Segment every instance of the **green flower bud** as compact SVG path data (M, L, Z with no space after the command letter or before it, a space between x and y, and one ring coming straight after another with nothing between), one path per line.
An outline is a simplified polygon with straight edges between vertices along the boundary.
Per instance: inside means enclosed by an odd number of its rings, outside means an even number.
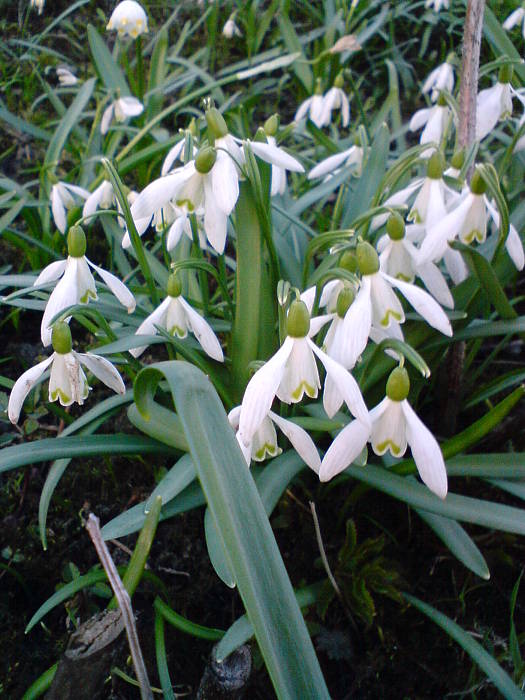
M86 249L86 238L82 228L79 226L72 226L69 230L67 237L68 256L77 258L81 258L85 255Z
M355 252L350 250L346 250L341 256L339 262L339 266L343 269L353 274L357 271L358 264L357 263L357 258Z
M443 157L439 151L435 151L431 156L428 161L427 166L427 177L433 179L437 180L442 178L443 173L445 164Z
M460 171L463 166L465 161L465 153L463 149L455 152L451 159L451 166L456 169Z
M276 112L266 120L264 124L264 130L267 136L275 136L279 128L280 121L279 116Z
M478 195L483 195L486 191L487 187L485 182L480 172L476 169L473 174L470 184L470 189L473 194Z
M405 368L401 367L396 367L391 373L388 379L386 387L386 394L389 399L400 402L406 399L409 393L410 385L408 374Z
M343 74L341 71L336 77L334 81L334 87L341 89L343 88L344 84L344 79Z
M205 113L207 124L210 131L214 139L217 139L226 136L229 132L225 121L222 115L217 108L211 106Z
M201 174L206 174L210 172L214 165L217 157L217 153L215 149L211 147L205 147L199 151L195 160L195 167L197 171Z
M267 143L267 136L265 130L261 127L259 127L256 132L255 136L253 140L256 142L263 143Z
M510 83L512 79L513 75L513 69L512 65L507 64L500 67L498 78L498 82L503 84L506 83Z
M54 351L60 354L66 354L71 352L72 348L72 338L69 326L66 322L60 321L54 324L52 330L52 344Z
M379 258L377 252L371 244L367 242L359 242L356 248L358 267L362 275L371 275L377 273L379 269Z
M391 240L397 241L402 240L405 236L405 223L402 217L398 212L394 212L388 217L386 224L386 229L389 236Z
M344 318L345 315L355 298L355 292L353 288L349 287L344 287L340 292L337 299L336 312L340 318Z
M181 295L182 289L182 285L178 274L175 272L169 275L167 286L167 292L168 296L175 298Z
M286 325L287 335L291 337L298 338L307 337L310 327L310 316L307 308L304 302L300 300L294 300L291 304L288 313Z
M441 107L443 107L447 106L447 102L445 96L441 91L438 97L437 104L437 105Z
M315 94L318 95L323 95L323 91L322 78L318 77L316 80L315 87Z

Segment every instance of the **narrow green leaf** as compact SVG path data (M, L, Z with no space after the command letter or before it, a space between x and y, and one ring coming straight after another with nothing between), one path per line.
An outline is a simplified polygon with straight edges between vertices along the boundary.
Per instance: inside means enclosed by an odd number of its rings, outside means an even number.
M451 476L464 476L504 478L525 478L525 453L502 453L463 455L455 457L446 461L447 473Z
M477 575L486 580L490 579L490 573L486 561L477 546L464 529L454 520L419 509L415 509L418 514L444 543L456 558Z
M56 663L45 671L26 691L22 697L22 700L35 700L43 695L50 687L58 667L58 663Z
M162 378L167 380L179 416L183 424L193 460L214 521L221 534L231 560L232 570L238 589L254 628L255 635L278 697L319 700L329 696L314 650L265 512L252 477L236 441L219 398L208 379L200 371L184 362L164 362L146 368L139 373L135 385L135 398L138 408L146 420L155 421L157 405L154 400L155 389Z
M494 14L491 9L487 6L485 10L483 26L483 32L487 40L492 46L497 57L506 56L515 62L513 64L515 72L519 77L522 84L525 83L525 67L523 64L522 58L509 37Z
M35 138L46 141L50 141L52 137L52 134L38 127L18 116L12 113L6 108L0 99L0 119L7 123L11 127L20 133L26 133Z
M186 454L173 466L158 484L146 502L143 513L147 514L152 507L155 500L160 497L163 505L169 502L185 489L196 477L195 469L190 455Z
M120 96L126 96L130 94L129 87L123 73L104 42L93 25L88 24L87 30L90 49L97 72L100 78L108 90L112 93L120 92Z
M156 610L154 631L157 668L159 678L163 694L164 700L175 700L167 659L165 643L164 622L164 617Z
M136 405L134 404L128 408L128 418L135 427L156 440L172 447L187 452L189 448L187 440L185 436L183 427L178 416L174 412L160 406L156 416L156 421L153 423L144 419L137 409Z
M430 618L436 624L440 627L462 647L490 679L507 700L524 700L525 696L517 687L508 675L490 654L462 628L448 617L431 606L408 594L403 594L407 601Z
M292 64L293 70L309 95L312 94L314 87L314 77L311 69L306 60L300 39L295 30L293 25L285 11L282 7L281 11L276 14L276 17L283 40L287 49L291 53L300 53L300 58Z
M185 633L195 637L212 641L217 641L225 635L223 630L206 627L190 621L180 615L164 602L161 598L157 597L154 602L154 608L166 621L176 628Z
M147 122L159 112L162 106L163 98L163 93L162 89L166 75L167 66L166 61L168 45L168 32L166 27L163 27L157 36L153 53L151 58L148 85L149 98L147 104L145 121Z
M224 584L230 588L235 588L235 579L232 573L232 566L223 540L212 518L209 508L207 508L205 513L204 524L206 544L211 563L218 577L222 580Z

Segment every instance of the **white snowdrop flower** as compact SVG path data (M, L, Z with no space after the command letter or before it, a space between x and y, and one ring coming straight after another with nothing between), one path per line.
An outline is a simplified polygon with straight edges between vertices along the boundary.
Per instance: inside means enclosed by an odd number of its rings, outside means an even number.
M317 79L315 94L303 101L297 110L294 119L297 123L308 116L313 123L319 128L325 125L323 119L325 118L324 111L324 97L323 97L321 80Z
M168 152L163 162L161 170L161 176L165 176L170 172L175 161L183 159L184 155L185 140L184 138L177 142ZM193 156L195 157L197 153L195 147L194 149Z
M30 0L30 7L34 8L38 10L38 14L41 15L43 11L45 4L45 0Z
M108 209L115 207L121 213L123 213L119 202L114 191L112 184L105 179L90 195L86 201L83 208L83 218L87 218L93 215L99 209ZM129 191L126 196L129 204L132 205L138 195L135 191ZM118 216L117 220L120 227L125 228L125 221L122 216Z
M222 33L225 38L230 39L234 37L239 37L243 35L241 31L235 22L235 12L230 15L230 16L223 26Z
M348 98L343 89L344 80L341 72L336 78L333 87L329 89L323 98L323 104L322 113L320 119L322 125L327 125L331 123L332 117L332 111L336 110L340 110L341 114L341 122L343 127L348 127L350 119L350 107Z
M335 311L337 304L337 300L339 293L345 284L342 280L334 279L335 280L330 280L324 285L320 296L319 307L326 308L328 313L332 313ZM312 286L301 293L300 298L305 304L311 315L314 303L316 294L316 286Z
M442 8L449 9L449 0L426 0L425 5L426 9L431 8L436 12L439 12Z
M286 186L286 171L297 172L304 173L304 168L300 162L277 145L275 137L267 134L267 143L251 140L244 140L244 143L248 144L255 155L262 160L272 165L271 196L284 193Z
M505 242L505 246L510 258L517 269L521 271L525 266L525 255L521 239L515 227L510 223L509 228ZM499 228L500 216L493 202L489 202L487 198L485 202L489 213L496 227Z
M432 107L419 110L412 116L409 125L410 131L416 131L425 126L420 137L420 144L433 143L439 145L444 135L445 130L451 117L451 111L443 97L439 96L436 104ZM421 154L422 159L428 157L434 152L431 148Z
M68 232L68 256L67 260L56 261L44 268L33 284L36 286L59 280L49 298L44 312L41 324L41 339L44 346L48 346L51 342L51 331L50 323L56 315L71 305L88 303L90 298L97 299L97 293L93 276L89 268L93 268L101 277L110 290L127 309L128 313L133 313L136 303L134 297L124 284L112 274L95 265L85 257L86 245L85 235L80 226L73 226Z
M375 453L381 455L388 451L395 457L403 457L409 444L421 479L430 490L443 500L446 496L448 488L447 474L441 449L435 438L414 412L407 400L410 387L408 375L404 368L398 367L391 374L387 382L386 397L370 412L371 430L366 433L366 427L358 421L353 421L340 432L324 456L319 474L321 481L328 481L345 469L355 460L369 440Z
M157 327L164 328L173 336L183 339L187 337L188 331L192 333L207 355L219 362L224 362L223 351L215 334L204 318L182 297L180 279L176 273L172 273L168 279L166 299L144 320L136 331L136 335L157 335ZM139 357L146 349L147 345L130 349L130 353L135 357Z
M75 206L77 202L75 198L86 199L91 195L86 189L63 182L58 182L52 186L50 196L52 212L55 224L60 232L64 234L67 228L67 211Z
M434 102L438 99L440 91L445 90L451 93L454 86L454 69L452 64L447 60L431 71L431 72L427 77L422 87L422 94L430 94L431 101Z
M522 33L525 40L525 7L523 6L513 11L506 19L503 24L503 28L507 30L511 30L514 26L522 24Z
M312 169L308 175L308 179L310 180L325 176L328 179L338 173L342 168L354 166L356 176L359 177L362 171L362 166L364 154L364 149L360 146L356 144L342 152L330 156L319 163Z
M481 91L477 96L476 140L481 140L487 136L495 127L498 122L511 116L512 114L512 89L510 84L510 80L512 76L512 67L505 66L500 69L500 73L497 83L490 88Z
M241 407L239 406L231 410L228 416L229 423L236 432L239 444L248 465L252 459L259 462L271 457L277 456L283 452L278 445L275 427L276 425L290 442L295 450L307 465L317 473L319 473L321 462L317 449L313 441L306 431L292 421L284 419L270 410L254 434L250 444L244 445L238 436L238 431Z
M140 4L134 0L124 0L115 7L106 28L108 30L117 30L119 37L129 36L135 39L140 35L148 32L147 20L147 16L144 10Z
M385 207L397 207L405 204L416 191L420 189L424 181L424 178L418 178L407 186L389 196L381 205ZM370 228L371 233L373 233L384 225L391 213L387 211L386 213L377 215L372 218Z
M78 83L78 79L73 72L69 70L66 66L59 66L56 68L56 72L60 85L65 86L72 86Z
M114 117L117 123L122 123L128 118L140 115L144 109L142 104L136 97L126 96L118 99L109 105L105 110L102 116L100 127L101 132L103 135L107 133Z
M464 244L471 244L475 238L480 244L486 239L487 216L486 197L484 196L486 186L479 172L475 171L470 184L470 188L466 188L458 199L455 208L440 221L432 225L428 230L419 252L419 264L430 261L438 262L444 255L448 248L448 243L459 237Z
M428 227L441 220L446 215L445 196L445 191L446 187L442 178L444 166L443 159L439 152L435 151L428 160L426 177L423 181L413 205L408 216L408 220L424 224Z
M89 386L81 364L111 389L120 394L125 393L125 385L118 371L107 359L91 353L78 353L72 350L72 343L71 334L68 324L64 322L54 323L52 338L54 352L50 357L23 373L15 383L11 392L8 405L8 416L12 423L17 424L25 398L47 368L51 365L51 370L49 382L49 401L53 402L57 400L64 406L68 406L74 403L82 404L89 394Z
M245 447L251 444L255 433L269 412L275 396L285 403L296 403L302 400L304 394L311 398L316 398L320 387L319 376L315 360L315 355L322 361L328 375L334 379L351 413L359 420L368 425L368 413L358 386L351 374L317 347L308 336L317 333L321 324L330 319L326 317L320 321L313 319L311 325L308 311L304 302L297 300L291 304L287 320L287 336L282 346L270 360L254 374L247 386L242 402L239 423L239 438Z

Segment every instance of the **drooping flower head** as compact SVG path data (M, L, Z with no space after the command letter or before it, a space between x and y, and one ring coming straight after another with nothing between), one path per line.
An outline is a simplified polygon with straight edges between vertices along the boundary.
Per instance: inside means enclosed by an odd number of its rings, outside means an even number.
M522 6L513 11L506 19L503 24L503 28L509 31L516 25L522 24L522 33L525 40L525 6Z
M512 88L510 82L512 78L513 70L511 65L504 65L499 72L498 81L490 88L483 90L478 94L477 99L476 134L476 140L481 140L487 136L494 128L499 121L507 118L512 115Z
M442 90L446 90L451 93L454 86L454 68L448 57L447 60L432 71L427 77L422 87L422 94L430 94L431 101L434 102L438 99L439 94Z
M137 98L130 96L126 96L118 99L109 105L103 113L100 125L101 134L106 134L109 129L111 123L114 117L117 123L122 123L128 118L140 115L144 109L143 105Z
M308 116L315 125L320 128L324 125L325 114L324 111L324 102L322 86L322 82L319 77L316 82L315 94L303 101L297 110L294 119L297 123Z
M108 30L117 30L119 37L129 36L135 39L140 35L148 31L147 20L147 16L144 10L140 4L134 0L124 0L115 7L106 28Z
M89 191L81 187L64 182L58 182L52 186L50 196L52 213L55 224L61 233L65 234L67 227L67 211L75 206L79 199L87 199L90 195Z

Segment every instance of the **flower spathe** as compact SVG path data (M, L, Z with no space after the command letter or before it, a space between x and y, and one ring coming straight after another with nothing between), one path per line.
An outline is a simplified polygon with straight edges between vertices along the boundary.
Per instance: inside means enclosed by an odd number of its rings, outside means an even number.
M140 4L134 0L124 0L115 7L106 28L108 30L117 30L119 37L129 36L136 39L139 35L148 32L147 20L147 16L144 10Z
M275 426L279 428L288 439L295 450L307 465L319 474L321 462L318 451L311 437L298 425L281 417L271 410L254 433L251 443L244 445L237 432L237 438L242 451L248 465L252 459L256 461L263 461L268 457L278 456L283 451L278 447ZM228 419L234 430L238 431L241 406L233 408L228 415Z
M141 324L137 330L135 335L156 335L158 331L157 327L165 328L171 335L175 335L181 339L186 338L190 330L207 355L219 362L224 362L223 351L215 334L207 322L180 294L180 285L174 273L168 280L168 296ZM146 349L147 345L130 349L130 353L135 357L139 357Z
M118 99L109 105L103 113L100 125L100 130L103 135L107 133L113 118L119 123L123 123L128 118L140 115L144 109L143 105L137 98L130 96L126 96Z
M12 423L17 423L25 399L31 390L47 368L51 365L51 370L49 382L49 401L53 402L58 400L64 406L68 406L74 403L82 404L89 394L89 386L81 364L111 389L120 394L125 393L125 385L118 371L107 359L91 353L77 353L71 349L71 334L66 323L56 323L53 335L53 343L56 351L48 358L23 373L15 383L11 392L8 405L8 416ZM57 332L65 338L66 343L56 343Z

